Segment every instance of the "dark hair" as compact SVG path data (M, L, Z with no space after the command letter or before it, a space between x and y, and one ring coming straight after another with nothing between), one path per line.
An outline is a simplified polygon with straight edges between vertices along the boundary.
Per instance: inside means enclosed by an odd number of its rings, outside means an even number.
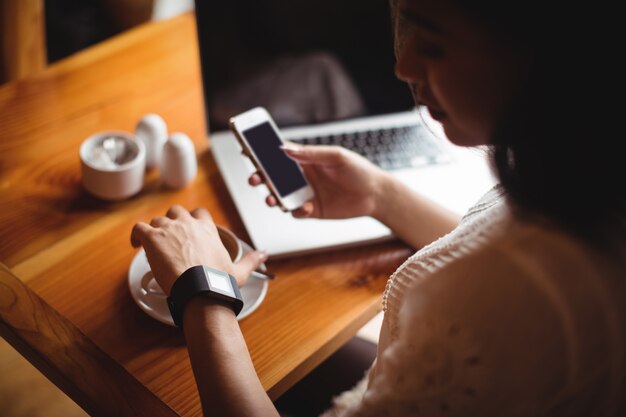
M612 15L619 15L614 6L603 7L602 0L591 5L568 3L564 6L531 0L507 2L484 0L452 0L470 15L482 21L499 39L525 51L529 57L527 76L518 96L503 110L492 136L492 159L501 183L510 201L521 213L548 217L559 225L593 243L623 245L626 238L626 191L624 187L624 157L621 153L624 136L621 127L624 116L618 113L624 106L617 106L617 100L623 99L621 81L625 73L618 70L623 37L616 34L621 24L609 21Z

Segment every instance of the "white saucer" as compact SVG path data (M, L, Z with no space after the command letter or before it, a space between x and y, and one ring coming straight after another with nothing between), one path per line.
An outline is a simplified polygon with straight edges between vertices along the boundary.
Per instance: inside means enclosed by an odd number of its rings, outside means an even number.
M153 278L144 250L142 249L138 251L130 265L128 277L129 289L134 300L141 309L153 318L165 324L172 326L174 325L166 300L166 296ZM236 319L241 320L255 311L260 305L264 299L268 288L268 281L251 276L246 283L240 290L244 303L244 307ZM243 241L242 242L244 255L253 249ZM264 270L264 265L260 268Z

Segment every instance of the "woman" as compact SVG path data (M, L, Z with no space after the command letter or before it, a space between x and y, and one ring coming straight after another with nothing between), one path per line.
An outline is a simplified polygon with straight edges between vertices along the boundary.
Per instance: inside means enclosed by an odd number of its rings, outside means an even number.
M458 219L411 191L365 160L344 150L331 147L288 147L285 151L302 164L317 196L293 215L336 218L370 215L382 221L414 248L426 246L405 262L391 277L384 294L385 317L375 362L364 384L339 399L327 415L371 416L442 415L513 416L625 415L626 357L625 197L622 190L588 186L622 178L618 153L609 148L617 133L615 108L601 100L601 92L615 91L618 78L609 73L617 59L617 37L611 37L609 15L598 2L593 9L569 4L566 11L544 3L449 0L399 0L391 5L396 31L396 74L409 84L417 103L426 105L432 117L441 122L449 140L463 146L490 145L501 186L489 192L458 224ZM220 416L278 415L257 378L231 308L196 297L186 307L183 322L192 363L204 409ZM231 273L241 280L266 257L256 251L234 266L221 244L210 216L204 209L189 212L176 205L163 217L134 226L132 244L144 246L158 282L168 294L176 278L189 267L202 264ZM249 179L252 186L263 182L257 173ZM602 25L590 28L602 16Z

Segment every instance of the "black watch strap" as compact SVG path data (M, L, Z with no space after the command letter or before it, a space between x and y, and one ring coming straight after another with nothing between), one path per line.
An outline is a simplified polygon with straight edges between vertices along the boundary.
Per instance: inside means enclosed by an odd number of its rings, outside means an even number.
M208 297L222 302L232 308L236 316L242 310L244 303L235 278L231 275L221 271L201 265L197 265L188 269L177 279L172 287L170 294L167 300L171 315L176 326L182 327L183 314L185 306L191 299L199 294L203 294Z

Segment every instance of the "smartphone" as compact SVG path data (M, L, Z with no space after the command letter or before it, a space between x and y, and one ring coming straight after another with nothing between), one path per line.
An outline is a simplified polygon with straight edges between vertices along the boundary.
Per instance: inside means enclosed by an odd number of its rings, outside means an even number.
M261 107L257 107L231 118L229 123L242 148L244 154L249 157L257 169L265 178L266 184L277 201L280 208L286 212L291 211L301 206L315 195L313 190L307 181L301 168L298 163L286 155L280 147L284 143L277 127L267 110Z

